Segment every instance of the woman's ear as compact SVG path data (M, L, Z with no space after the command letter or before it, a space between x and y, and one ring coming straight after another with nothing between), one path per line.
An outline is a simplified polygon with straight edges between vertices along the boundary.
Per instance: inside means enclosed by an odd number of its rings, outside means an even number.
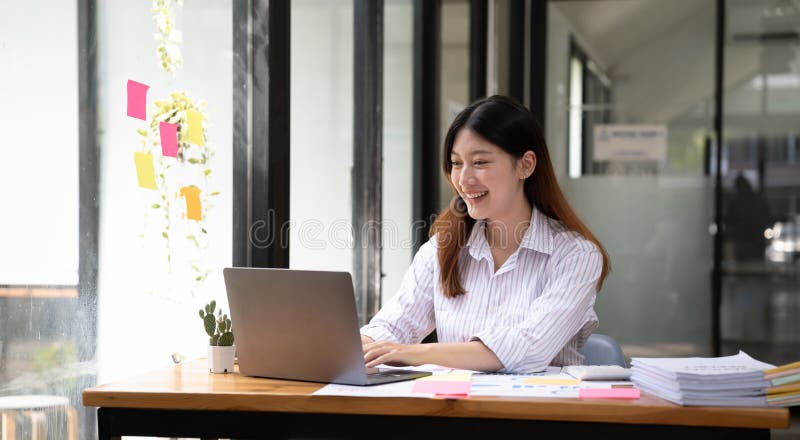
M518 175L520 179L524 180L531 176L535 169L537 161L536 159L536 155L533 151L529 150L524 153L521 159L517 161Z

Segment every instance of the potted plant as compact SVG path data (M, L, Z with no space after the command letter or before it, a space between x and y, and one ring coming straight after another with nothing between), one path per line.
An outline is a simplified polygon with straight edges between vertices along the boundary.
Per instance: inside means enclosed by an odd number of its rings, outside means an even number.
M208 358L209 368L212 373L224 373L233 372L235 348L231 321L226 314L222 314L222 309L219 310L216 319L214 313L216 306L216 302L212 300L204 309L199 310L199 314L204 324L204 328L209 337Z

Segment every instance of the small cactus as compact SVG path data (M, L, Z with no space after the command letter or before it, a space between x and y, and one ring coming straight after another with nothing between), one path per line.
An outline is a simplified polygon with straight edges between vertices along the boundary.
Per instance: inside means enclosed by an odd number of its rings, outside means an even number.
M216 320L214 314L216 307L216 301L212 301L199 311L199 315L204 323L204 328L209 337L209 345L214 346L231 346L234 342L234 337L231 330L232 328L231 320L227 317L227 314L223 314L221 308L217 314Z

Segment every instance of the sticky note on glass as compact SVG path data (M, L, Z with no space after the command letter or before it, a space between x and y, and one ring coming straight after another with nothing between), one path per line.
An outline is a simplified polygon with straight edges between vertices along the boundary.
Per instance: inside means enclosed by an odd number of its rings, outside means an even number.
M134 152L134 158L138 181L138 185L143 188L152 189L157 189L152 154L140 152Z
M191 110L187 110L186 115L188 127L188 142L200 146L204 146L203 131L202 125L203 119L203 115L197 111Z
M178 147L177 132L179 125L165 122L159 122L159 129L162 151L162 156L177 157Z
M193 186L188 186L186 187L182 187L180 191L181 196L185 198L186 202L186 218L193 220L202 220L200 196L200 189Z
M412 389L412 392L425 393L430 393L442 395L461 395L468 394L472 385L470 381L426 380L416 380Z
M533 377L524 379L523 383L526 384L556 385L575 385L580 384L581 381L578 379L565 378L549 377Z
M617 399L640 399L640 390L637 388L581 388L579 391L579 398Z
M132 80L127 80L127 116L143 120L146 120L146 104L147 102L146 97L149 86Z

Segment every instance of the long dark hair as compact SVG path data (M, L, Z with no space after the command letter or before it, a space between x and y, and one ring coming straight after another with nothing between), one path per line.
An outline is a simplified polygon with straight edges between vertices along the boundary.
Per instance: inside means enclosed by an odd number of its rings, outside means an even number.
M439 233L438 259L441 271L441 286L446 297L456 297L465 293L460 280L457 264L460 252L476 221L466 214L466 206L450 179L452 164L450 157L456 135L463 128L468 128L517 159L521 158L528 150L536 154L536 166L532 175L524 181L524 192L530 204L547 216L562 222L567 229L577 232L596 245L603 257L602 273L597 285L598 292L610 270L609 256L600 242L579 218L567 201L558 184L541 128L529 110L511 98L496 95L475 101L458 114L449 128L444 141L442 153L443 171L456 197L450 207L439 215L429 231L429 237Z

